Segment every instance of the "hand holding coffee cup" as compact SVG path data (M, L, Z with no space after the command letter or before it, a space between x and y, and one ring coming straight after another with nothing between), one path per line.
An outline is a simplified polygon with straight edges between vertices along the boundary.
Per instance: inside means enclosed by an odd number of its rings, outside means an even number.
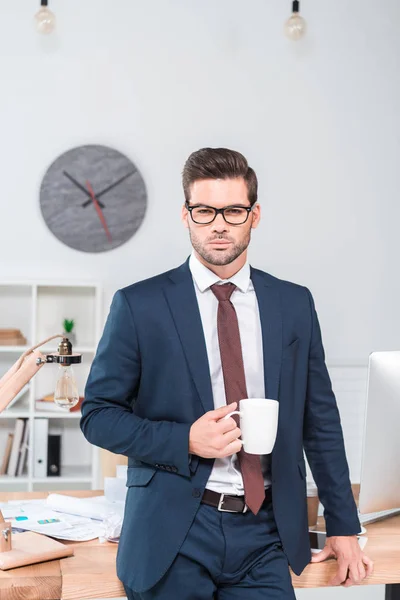
M275 400L262 398L247 398L239 401L239 410L230 412L222 418L227 419L235 414L240 415L240 428L243 447L246 453L259 455L268 454L272 452L275 442L277 433L279 409L279 402Z
M241 432L234 419L226 420L224 418L227 414L237 407L237 402L232 403L207 412L194 422L190 428L189 441L189 453L206 458L224 458L238 453L242 447L242 441L240 440Z

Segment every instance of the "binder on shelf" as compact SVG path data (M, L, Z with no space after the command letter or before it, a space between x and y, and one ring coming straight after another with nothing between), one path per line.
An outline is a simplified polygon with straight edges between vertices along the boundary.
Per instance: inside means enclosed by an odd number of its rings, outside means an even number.
M61 434L56 434L50 433L48 436L48 453L47 472L47 476L61 476Z
M30 422L31 421L27 420L25 425L24 434L20 449L20 454L17 471L17 476L21 476L23 473L27 462L29 446L29 442Z
M17 418L15 421L14 434L11 452L8 465L7 472L7 476L15 476L17 473L17 469L18 461L20 454L20 450L25 424L25 420L21 418Z
M48 450L48 418L35 418L33 422L33 432L34 454L34 459L33 476L36 478L43 478L47 476L47 468L48 458L47 454Z
M8 465L12 447L14 434L12 433L8 433L8 435L5 447L5 451L3 457L2 464L0 470L0 475L5 475L7 472Z

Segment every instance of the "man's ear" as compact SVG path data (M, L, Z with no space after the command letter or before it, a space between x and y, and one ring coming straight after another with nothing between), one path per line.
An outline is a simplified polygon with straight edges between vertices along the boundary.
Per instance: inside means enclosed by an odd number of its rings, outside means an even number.
M181 219L185 227L185 228L189 229L189 222L188 224L189 216L189 212L186 207L184 203L181 210Z
M259 204L257 202L252 211L253 215L251 228L252 227L253 229L257 228L261 218L261 208Z

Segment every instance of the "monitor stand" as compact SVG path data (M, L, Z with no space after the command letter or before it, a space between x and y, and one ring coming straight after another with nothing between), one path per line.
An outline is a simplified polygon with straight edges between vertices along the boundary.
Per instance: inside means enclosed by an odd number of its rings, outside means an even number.
M400 508L395 509L391 509L362 514L358 512L358 517L360 521L361 525L365 526L369 524L383 520L387 518L391 518L391 517L400 515Z

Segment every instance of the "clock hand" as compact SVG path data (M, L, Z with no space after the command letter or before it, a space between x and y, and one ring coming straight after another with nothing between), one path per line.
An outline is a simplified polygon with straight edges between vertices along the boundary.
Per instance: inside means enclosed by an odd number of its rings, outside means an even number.
M98 199L102 196L121 183L126 179L135 173L136 172L135 170L125 175L109 186L101 191L97 194L96 195L97 199ZM90 199L89 199L83 203L81 207L85 207L90 204L92 200Z
M65 171L63 171L64 176L69 179L72 183L82 191L84 192L87 197L88 194L87 189L82 185L67 172ZM100 208L104 208L104 204L100 202L99 201L99 205L102 207ZM88 201L91 202L91 201L92 200Z
M95 195L92 187L89 181L86 181L86 185L89 191L92 200L98 214L100 220L106 233L109 242L112 242L111 234L110 234L105 218L101 209L99 205L99 203Z

